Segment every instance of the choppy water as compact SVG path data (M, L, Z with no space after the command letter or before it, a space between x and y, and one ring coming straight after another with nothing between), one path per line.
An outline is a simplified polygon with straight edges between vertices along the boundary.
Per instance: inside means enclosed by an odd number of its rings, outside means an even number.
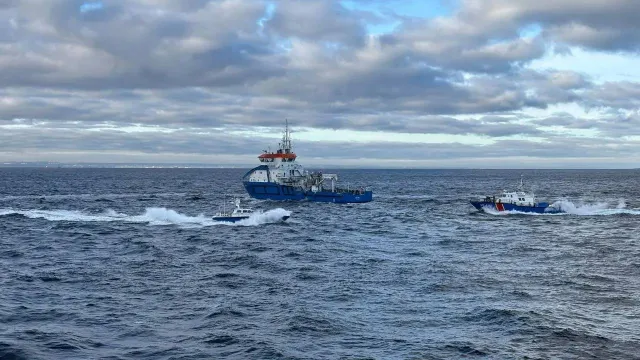
M0 169L0 359L203 359L207 358L268 359L426 359L479 357L498 358L638 358L640 343L640 199L638 189L639 171L431 171L340 170L341 181L374 186L374 203L352 205L248 200L239 182L244 170L193 169ZM469 197L486 195L518 183L521 172L536 185L541 200L562 201L568 215L478 214L468 202ZM241 195L248 206L272 212L235 226L217 224L210 220L226 196ZM271 217L290 210L291 220L275 224Z

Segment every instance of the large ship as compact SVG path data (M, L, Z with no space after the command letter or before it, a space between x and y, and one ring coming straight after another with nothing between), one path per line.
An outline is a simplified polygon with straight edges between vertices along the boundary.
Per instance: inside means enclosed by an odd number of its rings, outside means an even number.
M243 178L243 183L250 196L257 199L286 200L307 200L321 202L348 203L360 203L372 201L372 191L364 188L340 188L337 183L338 179L337 174L324 174L320 172L310 172L305 170L302 165L296 163L297 156L292 150L291 136L287 121L282 140L276 152L264 151L258 158L262 165L255 167L245 174Z

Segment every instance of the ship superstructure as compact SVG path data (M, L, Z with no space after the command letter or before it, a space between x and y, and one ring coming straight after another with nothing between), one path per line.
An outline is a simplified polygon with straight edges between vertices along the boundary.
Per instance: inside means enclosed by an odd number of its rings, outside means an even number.
M284 133L278 148L275 152L265 150L258 158L262 165L254 168L245 174L243 181L244 186L251 197L259 199L284 200L302 200L307 199L313 201L344 203L351 203L368 202L372 200L372 191L364 188L338 188L338 174L324 174L320 172L308 172L303 166L296 162L297 155L292 151L291 135L287 121Z

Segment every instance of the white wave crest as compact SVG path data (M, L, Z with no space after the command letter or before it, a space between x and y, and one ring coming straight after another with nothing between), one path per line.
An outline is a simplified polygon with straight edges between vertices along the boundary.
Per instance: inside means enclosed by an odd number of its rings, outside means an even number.
M277 208L264 212L256 212L252 214L249 218L242 220L235 224L241 225L250 226L260 225L268 223L280 222L282 218L286 216L290 216L291 212L281 208Z
M186 227L198 227L218 225L249 226L255 226L270 223L279 222L285 216L290 216L290 212L286 210L279 208L263 212L257 212L252 214L250 218L234 223L228 223L213 221L211 217L201 214L197 216L189 216L168 208L146 208L144 213L140 215L130 215L116 212L110 208L101 213L93 214L72 210L26 210L0 209L0 216L14 215L21 215L31 219L40 218L52 221L89 222L112 222L116 221L134 223L147 223L150 225L178 225Z
M483 207L483 211L492 215L502 215L502 216L511 214L532 215L555 215L577 215L586 216L609 215L617 215L621 214L634 215L640 215L640 209L627 209L625 200L621 199L613 209L607 202L600 202L592 204L577 204L567 200L561 200L554 202L551 206L561 209L564 212L558 213L538 213L515 211L499 211L492 206L487 206Z
M157 208L154 207L150 208L146 208L145 213L142 215L130 217L136 222L148 222L152 225L196 225L207 226L216 224L211 219L211 218L201 214L197 216L190 216L183 214L171 209L163 208Z
M52 221L68 221L89 222L102 221L100 222L116 221L121 220L116 216L118 215L115 211L111 210L111 212L107 211L102 214L88 214L72 210L24 210L2 209L0 211L0 216L3 216L16 214L24 216L31 219L40 218Z
M576 204L568 200L563 200L557 201L551 205L556 206L566 213L576 215L616 215L621 214L636 215L640 215L640 209L627 209L625 201L621 199L614 209L608 204L610 203L602 202L591 204Z
M513 213L515 212L507 211L498 211L494 206L486 205L482 207L482 208L484 212L493 215L508 215L509 213Z

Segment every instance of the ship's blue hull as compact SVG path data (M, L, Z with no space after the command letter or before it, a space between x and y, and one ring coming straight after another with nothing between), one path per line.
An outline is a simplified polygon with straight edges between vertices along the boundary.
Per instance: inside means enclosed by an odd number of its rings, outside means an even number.
M563 211L555 207L550 207L548 203L538 203L531 206L523 206L514 204L506 203L498 203L482 201L471 201L471 204L477 209L483 211L488 208L498 211L512 211L528 213L550 214L551 213L560 213Z
M306 200L318 202L347 203L362 203L372 201L372 191L342 191L334 192L328 191L312 192L310 191L306 192L299 188L291 186L283 185L271 182L244 182L245 188L250 196L257 199L270 200Z

